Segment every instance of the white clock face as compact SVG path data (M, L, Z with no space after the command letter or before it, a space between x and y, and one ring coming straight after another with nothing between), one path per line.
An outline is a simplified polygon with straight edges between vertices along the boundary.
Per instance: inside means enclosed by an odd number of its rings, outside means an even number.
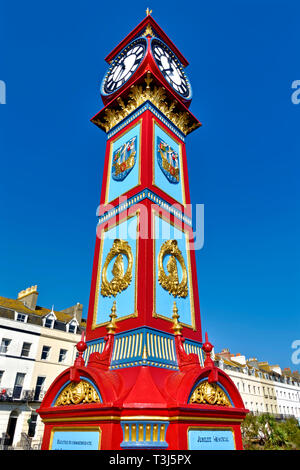
M105 95L113 93L121 87L133 74L139 66L145 55L147 43L145 38L138 38L129 44L113 61L102 83L101 92Z
M191 98L191 88L188 80L182 66L179 61L175 55L168 46L161 41L156 38L152 40L151 45L153 55L158 66L164 77L177 93L186 98Z

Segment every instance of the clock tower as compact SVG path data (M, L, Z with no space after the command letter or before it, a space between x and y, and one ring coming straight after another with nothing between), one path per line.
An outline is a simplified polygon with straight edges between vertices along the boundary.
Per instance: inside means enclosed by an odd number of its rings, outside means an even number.
M229 377L215 366L211 358L212 346L207 337L203 344L195 256L195 246L185 143L188 134L202 125L189 110L192 98L192 88L186 73L187 60L151 16L147 14L143 21L106 57L107 69L101 84L101 95L104 106L91 120L107 137L94 257L86 333L77 347L79 353L74 365L59 376L48 391L39 411L46 425L43 443L43 449L59 449L62 442L90 442L83 448L120 449L205 449L209 442L218 449L218 442L227 443L227 448L242 448L240 425L246 413L240 394Z

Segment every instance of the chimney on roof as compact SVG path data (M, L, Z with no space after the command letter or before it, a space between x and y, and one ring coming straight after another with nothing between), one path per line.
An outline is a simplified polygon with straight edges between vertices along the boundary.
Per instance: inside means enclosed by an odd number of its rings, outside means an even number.
M20 300L24 305L32 310L35 310L37 303L38 295L37 288L37 284L19 292L18 295L17 300Z
M221 352L217 354L220 356L226 359L231 359L229 358L233 355L229 352L229 349L227 348L223 348Z

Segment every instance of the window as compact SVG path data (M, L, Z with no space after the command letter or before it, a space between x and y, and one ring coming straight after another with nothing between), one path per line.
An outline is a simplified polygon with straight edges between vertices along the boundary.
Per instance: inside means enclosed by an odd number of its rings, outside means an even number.
M10 345L11 341L11 339L6 338L2 338L0 349L0 353L5 354L7 353L8 346Z
M63 349L60 349L59 358L58 362L64 362L66 360L67 350Z
M16 376L15 383L13 391L13 398L20 398L24 381L25 375L27 374L23 373L17 373Z
M35 433L36 426L38 417L38 415L36 412L32 412L30 417L28 421L28 436L30 437L34 437Z
M70 321L72 322L68 323L67 327L67 331L70 333L76 333L77 331L77 322L75 321Z
M42 351L41 358L42 360L46 360L49 356L50 350L51 348L48 346L43 346Z
M52 329L54 325L54 316L52 315L48 315L50 316L46 317L44 324L44 327L50 328Z
M4 372L3 370L0 370L0 385L2 380L2 379Z
M27 320L28 316L25 314L20 313L16 312L15 320L21 322L25 322L23 323L27 322Z
M45 377L39 376L37 378L35 390L34 397L35 402L40 400L40 394L45 381Z
M29 355L30 350L31 346L31 343L24 342L22 347L21 356L26 357L30 356Z

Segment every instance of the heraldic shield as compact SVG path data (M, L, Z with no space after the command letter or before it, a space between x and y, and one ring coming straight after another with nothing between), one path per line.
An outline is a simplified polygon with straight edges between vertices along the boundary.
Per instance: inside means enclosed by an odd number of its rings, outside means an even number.
M174 151L171 146L167 144L159 137L157 137L157 158L159 166L163 173L166 177L170 183L177 184L179 183L180 179L179 162L178 153Z
M112 178L116 181L123 181L132 170L134 167L136 162L137 148L136 150L137 140L136 136L126 141L126 142L115 150L113 154L112 165Z

